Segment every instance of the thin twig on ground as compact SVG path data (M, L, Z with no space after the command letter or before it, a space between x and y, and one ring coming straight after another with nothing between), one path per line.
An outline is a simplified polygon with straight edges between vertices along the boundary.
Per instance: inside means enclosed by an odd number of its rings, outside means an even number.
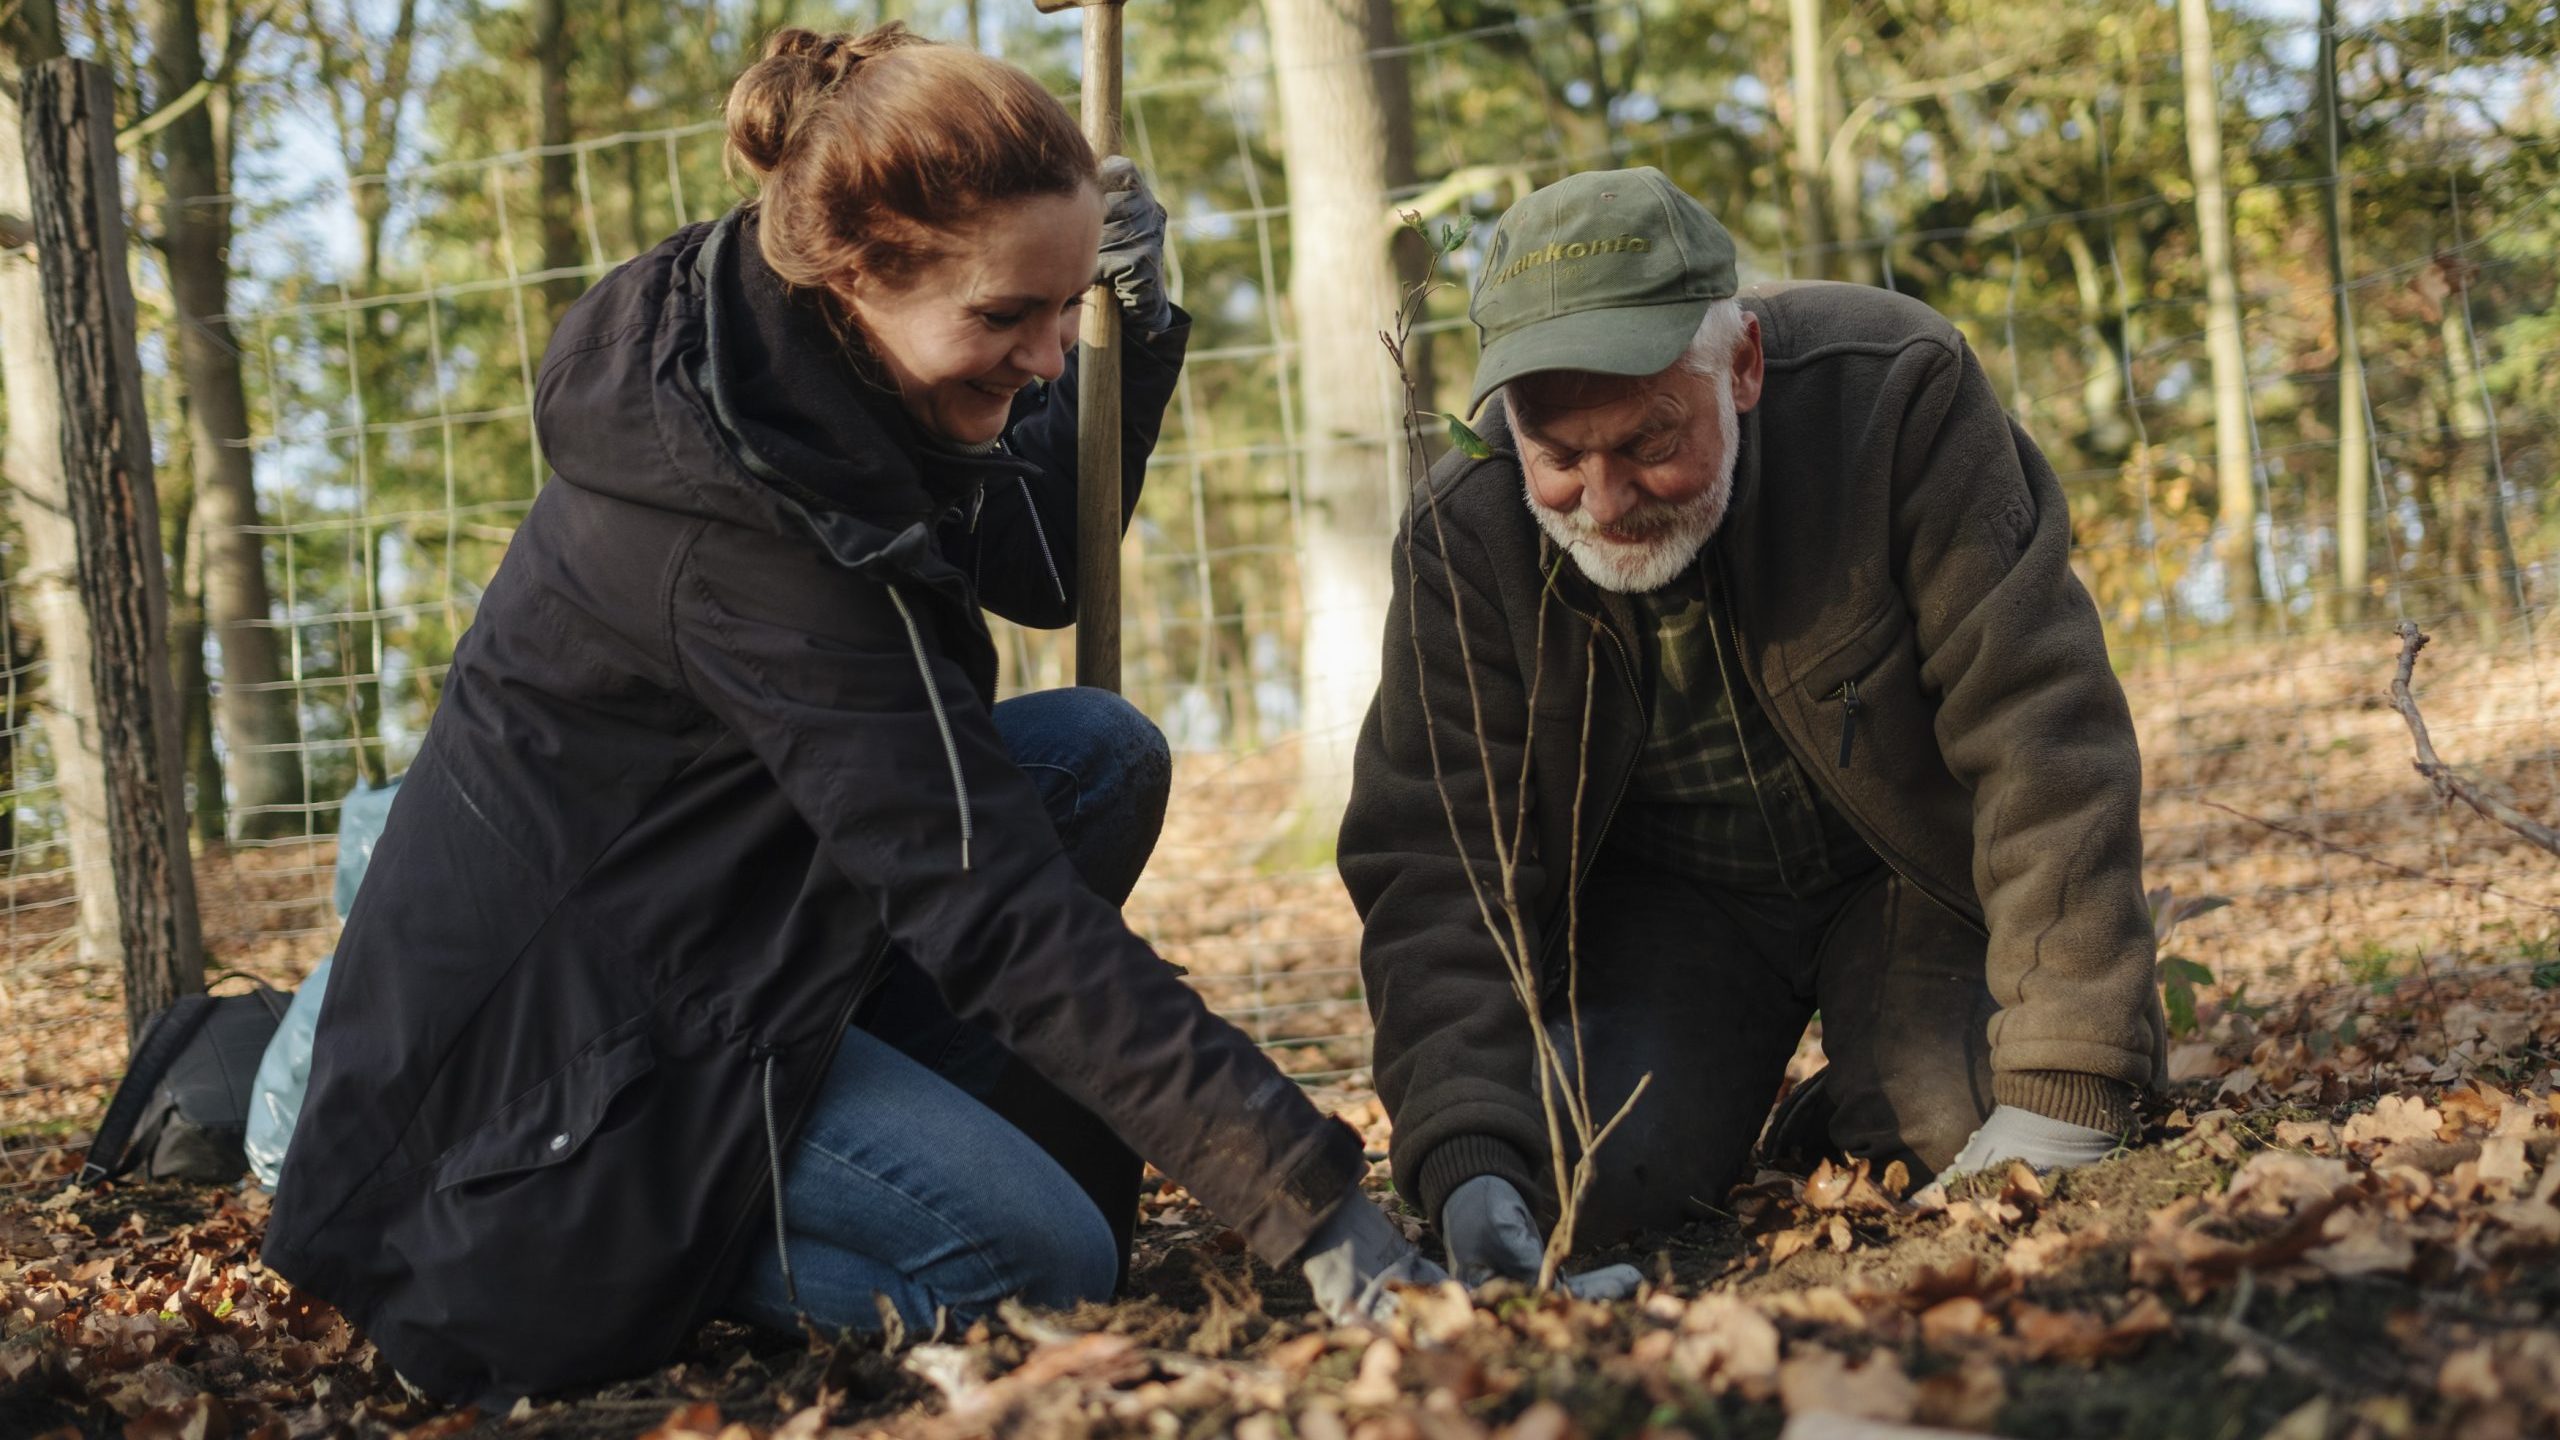
M2297 838L2336 854L2355 859L2402 876L2449 889L2470 891L2549 913L2560 914L2560 907L2501 890L2484 882L2462 880L2417 869L2329 839L2315 833L2247 812L2208 798L2198 797L2200 804L2274 831Z
M2437 754L2410 687L2417 655L2431 640L2414 622L2402 620L2395 629L2402 642L2391 687L2392 702L2407 724L2414 741L2413 769L2427 779L2440 801L2449 804L2457 800L2486 818L2502 825L2544 851L2560 857L2560 833L2487 793L2460 775Z

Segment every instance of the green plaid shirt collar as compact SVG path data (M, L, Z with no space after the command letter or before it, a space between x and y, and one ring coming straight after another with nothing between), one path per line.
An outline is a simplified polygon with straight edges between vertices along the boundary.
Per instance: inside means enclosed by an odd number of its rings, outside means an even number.
M1711 552L1658 591L1627 596L1653 685L1647 736L1607 844L1632 847L1650 863L1712 887L1808 898L1874 866L1878 858L1803 773L1749 688L1711 570Z

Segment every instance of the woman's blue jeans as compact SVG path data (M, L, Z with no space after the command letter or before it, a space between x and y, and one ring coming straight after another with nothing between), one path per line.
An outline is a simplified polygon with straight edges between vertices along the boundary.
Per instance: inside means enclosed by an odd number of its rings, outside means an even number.
M785 1164L784 1191L796 1311L771 1232L760 1238L729 1308L748 1320L794 1329L802 1312L825 1330L878 1326L876 1295L887 1297L910 1328L930 1329L939 1310L967 1319L1012 1294L1052 1308L1110 1296L1125 1261L1141 1172L1139 1160L1101 1122L1042 1080L983 1030L952 1015L918 967L893 954L887 977L844 1037ZM992 715L1014 758L1038 787L1070 859L1091 889L1118 905L1134 887L1161 829L1170 783L1170 756L1162 735L1138 710L1108 692L1082 688L1032 693L997 704Z

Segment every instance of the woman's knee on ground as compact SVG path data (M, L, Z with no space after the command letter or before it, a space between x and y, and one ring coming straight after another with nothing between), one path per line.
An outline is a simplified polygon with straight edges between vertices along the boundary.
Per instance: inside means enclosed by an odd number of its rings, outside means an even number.
M1021 1214L1017 1227L990 1241L991 1261L1005 1278L1008 1291L1033 1304L1063 1310L1085 1302L1109 1300L1115 1289L1121 1261L1113 1231L1079 1190L1036 1212Z

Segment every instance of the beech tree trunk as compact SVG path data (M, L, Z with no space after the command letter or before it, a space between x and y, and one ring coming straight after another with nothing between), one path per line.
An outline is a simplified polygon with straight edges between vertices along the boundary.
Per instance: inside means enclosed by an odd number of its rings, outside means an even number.
M178 358L188 394L188 448L196 491L195 523L203 528L205 621L222 658L222 689L214 713L227 756L232 833L251 839L303 833L306 824L291 691L282 687L284 677L260 537L246 401L238 345L228 322L231 213L224 191L211 111L200 104L162 129L166 196L163 250L175 310ZM204 77L196 0L158 0L153 18L155 86L162 99L182 95Z
M1793 170L1792 196L1797 232L1792 240L1802 259L1793 271L1806 278L1827 278L1837 273L1835 254L1828 248L1831 237L1824 161L1827 133L1824 77L1827 69L1822 49L1822 0L1788 0L1790 36L1789 69Z
M545 148L538 167L543 270L555 273L576 267L581 259L577 233L577 157L561 149L573 140L568 81L573 47L566 0L533 0L531 12L540 92L540 145ZM585 287L577 277L556 275L543 286L554 323Z
M2196 198L2199 250L2207 284L2207 338L2215 419L2217 515L2217 547L2236 626L2244 632L2254 629L2261 597L2255 535L2257 511L2252 468L2246 368L2231 227L2223 167L2209 0L2178 0L2186 135Z
M92 638L90 671L106 768L106 831L122 938L128 1035L136 1038L149 1015L203 985L203 961L184 816L179 801L180 762L167 649L164 564L125 246L114 136L112 91L104 70L86 62L58 58L26 71L22 99L32 227L39 255L46 329L52 339L62 403L60 460L77 541L77 575Z
M1376 687L1391 577L1391 543L1405 488L1396 443L1401 387L1378 339L1398 304L1386 203L1388 128L1376 71L1365 55L1373 35L1392 32L1391 0L1267 0L1282 126L1282 150L1291 207L1291 273L1304 504L1300 585L1305 615L1300 668L1305 710L1299 792L1311 831L1327 832L1348 799L1352 745Z

